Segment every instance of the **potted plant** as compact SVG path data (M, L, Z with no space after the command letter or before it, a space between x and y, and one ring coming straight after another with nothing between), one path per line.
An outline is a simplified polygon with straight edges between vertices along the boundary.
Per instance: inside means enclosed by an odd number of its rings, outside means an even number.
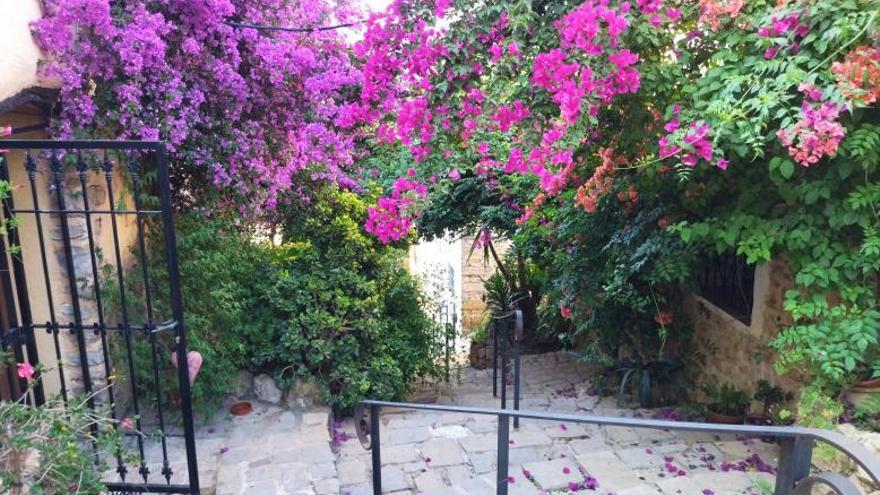
M866 401L873 398L880 398L880 378L877 371L867 367L862 367L860 375L863 378L853 384L846 393L846 400L853 405L857 406Z
M487 313L484 320L470 336L469 364L476 369L485 369L491 367L492 363L492 345L490 331L489 327L490 325L491 316Z
M707 405L706 420L711 423L734 424L740 424L744 423L750 405L751 399L749 395L745 392L728 383L719 386L712 384L708 384L704 386L704 391L711 402Z
M680 359L668 356L664 356L657 359L651 360L629 359L620 361L615 365L615 369L621 376L618 394L618 407L623 407L624 398L628 390L632 387L636 387L639 406L643 408L649 408L654 407L656 392L658 385L667 385L675 381L684 366Z
M772 410L782 404L789 402L793 399L793 394L763 379L758 381L757 388L753 398L762 404L761 415L749 416L749 422L753 424L773 424Z
M771 406L769 418L771 425L790 426L794 424L796 420L794 413L792 411L777 404L778 405Z

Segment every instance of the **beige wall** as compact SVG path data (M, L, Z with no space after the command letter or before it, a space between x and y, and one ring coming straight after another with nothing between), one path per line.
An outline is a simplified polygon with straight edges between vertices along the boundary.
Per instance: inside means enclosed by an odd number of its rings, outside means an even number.
M706 366L692 377L697 383L730 383L750 393L754 393L757 381L763 379L781 386L789 391L796 392L797 384L792 378L778 376L772 367L777 355L769 345L781 329L791 323L789 317L782 307L785 291L793 287L793 280L786 263L781 259L757 266L755 278L754 303L750 325L746 325L699 296L691 296L686 303L686 310L694 325L696 345L709 341L716 350L708 353Z
M462 304L462 328L465 333L472 331L478 327L484 318L486 305L483 297L485 293L484 280L491 276L496 270L496 265L491 258L487 263L484 259L483 249L475 249L471 254L471 250L474 241L474 237L466 237L461 241L462 279L462 288L461 292ZM495 249L502 258L509 246L509 242L495 241Z
M43 15L39 0L2 0L0 4L0 102L30 87L57 87L56 83L45 80L37 76L37 67L42 54L33 41L30 26L31 22L38 19Z

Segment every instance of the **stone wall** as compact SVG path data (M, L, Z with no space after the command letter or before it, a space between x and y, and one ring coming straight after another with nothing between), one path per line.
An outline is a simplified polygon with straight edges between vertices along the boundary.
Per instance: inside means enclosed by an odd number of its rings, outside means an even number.
M776 260L758 266L755 273L754 303L750 325L746 325L699 296L690 296L686 302L685 309L692 321L695 330L694 343L706 351L707 364L702 370L691 370L693 380L699 384L708 382L721 383L730 383L750 393L754 392L758 380L764 379L793 392L797 392L797 383L789 377L779 377L772 368L777 354L768 345L780 330L791 323L789 317L782 307L785 291L793 286L792 276L784 260Z
M471 254L471 250L474 241L474 237L465 237L461 243L461 259L462 267L461 272L462 328L465 333L475 330L484 319L486 305L484 300L485 290L483 285L484 281L496 271L496 265L491 257L487 263L484 258L482 249L475 249ZM503 256L509 246L509 242L503 241L495 241L495 247L499 256Z

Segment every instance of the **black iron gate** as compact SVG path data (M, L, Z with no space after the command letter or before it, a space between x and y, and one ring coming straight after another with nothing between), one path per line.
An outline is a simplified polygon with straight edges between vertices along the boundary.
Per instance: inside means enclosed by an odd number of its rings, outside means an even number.
M9 182L16 193L3 203L3 217L15 221L0 249L0 344L16 363L29 363L45 370L26 400L39 405L48 400L85 400L91 411L112 419L106 423L122 432L124 452L111 454L100 451L94 441L84 440L84 447L109 468L105 476L110 493L199 493L199 487L186 342L165 143L138 141L72 141L0 140L0 178ZM9 366L4 366L1 393L15 400L28 386Z

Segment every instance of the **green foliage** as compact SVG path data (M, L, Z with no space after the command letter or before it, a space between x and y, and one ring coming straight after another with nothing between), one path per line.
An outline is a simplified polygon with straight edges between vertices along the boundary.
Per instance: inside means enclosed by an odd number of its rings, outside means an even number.
M880 397L871 396L860 403L853 408L852 417L852 423L859 428L874 431L880 431Z
M772 384L766 380L759 380L756 391L754 395L754 399L762 403L763 411L764 416L769 416L772 409L793 399L793 394L784 390L780 387Z
M502 275L496 271L485 280L483 284L486 293L482 296L486 306L486 310L493 316L499 316L508 312L510 303L512 296L512 291Z
M717 413L730 416L744 417L748 411L751 400L749 394L729 383L725 383L719 386L715 384L708 384L704 386L704 392L711 402L708 406L709 409Z
M270 257L265 246L251 241L251 232L234 224L230 219L193 212L179 215L176 220L178 261L180 270L188 349L201 353L204 362L192 388L193 405L196 411L208 415L212 414L224 395L232 390L232 383L238 369L252 369L254 365L252 344L264 337L273 320L264 302L268 282L271 278ZM162 228L149 229L148 244L148 262L153 313L170 319L170 298L165 246ZM135 379L142 397L156 403L156 385L152 370L152 344L145 336L134 334L129 342L121 338L113 341L119 363L127 362L127 346L131 345L135 363ZM176 403L179 395L176 370L170 364L170 356L175 350L173 335L158 334L156 342L163 403ZM145 321L145 295L141 263L137 263L125 272L128 321ZM121 311L120 293L112 270L106 269L105 286L111 311L119 315ZM132 254L139 257L140 251L135 247ZM127 373L122 373L121 380L129 380Z
M349 409L362 398L400 399L416 377L434 372L433 322L423 313L424 298L414 280L403 269L403 251L381 245L361 229L366 212L366 200L353 193L329 189L316 193L307 209L290 206L282 230L284 241L280 246L257 240L259 232L228 217L215 217L197 213L180 214L176 221L179 258L188 347L201 353L205 361L192 389L195 410L210 415L229 391L238 369L273 375L282 385L291 385L296 377L312 377L322 386L325 400L340 412ZM161 228L149 229L149 264L154 310L157 315L170 314L166 260ZM148 339L135 337L132 341L139 394L155 402L156 385L150 369L152 347ZM174 342L170 335L157 338L163 402L174 403L178 394L176 370L168 365ZM142 269L138 263L126 271L128 308L143 318L144 298ZM119 292L107 284L111 306L119 309ZM121 339L113 344L119 352L127 352L127 343Z
M284 229L285 244L275 249L273 264L277 274L266 298L278 321L272 332L271 343L253 344L258 368L270 370L286 381L298 376L314 376L325 388L325 398L335 410L346 411L365 397L388 400L402 398L415 377L435 372L434 360L436 349L431 339L432 323L422 309L425 301L420 289L403 268L404 259L401 252L383 246L361 229L366 212L366 202L354 193L334 191L321 198L317 204L310 205L310 215L304 216L291 211Z
M829 63L840 60L847 49L865 42L864 36L876 27L878 3L822 1L812 2L807 9L799 9L801 21L810 28L797 53L766 59L754 55L767 47L771 40L731 29L718 31L717 37L740 49L713 52L705 75L686 90L697 114L709 115L716 141L732 152L732 160L743 164L726 170L723 186L704 172L686 177L690 184L698 183L703 189L684 203L691 214L674 228L686 242L719 252L730 251L745 256L749 263L760 263L782 257L790 266L796 286L786 292L783 306L794 322L781 330L772 345L780 354L775 366L779 372L814 377L821 385L802 395L803 408L808 411L820 402L817 393L834 397L851 382L877 374L876 361L880 323L877 294L880 261L880 240L877 236L878 223L880 132L876 108L860 108L837 91ZM836 154L807 169L795 163L773 133L794 124L801 98L796 89L806 82L821 88L825 100L848 106L841 118L847 133ZM744 12L761 25L767 25L766 10L759 2Z
M12 495L28 494L37 495L52 495L74 493L104 493L106 489L100 479L107 468L106 458L121 454L121 440L118 422L91 410L86 397L75 397L65 403L56 398L40 406L27 405L23 399L0 402L0 492ZM95 452L100 453L100 462L95 462ZM94 445L94 450L83 446Z
M823 389L820 385L814 384L803 389L800 400L797 407L797 417L800 423L806 426L825 429L832 429L837 422L840 415L844 412L844 408L838 401L833 398L829 397L828 391Z

